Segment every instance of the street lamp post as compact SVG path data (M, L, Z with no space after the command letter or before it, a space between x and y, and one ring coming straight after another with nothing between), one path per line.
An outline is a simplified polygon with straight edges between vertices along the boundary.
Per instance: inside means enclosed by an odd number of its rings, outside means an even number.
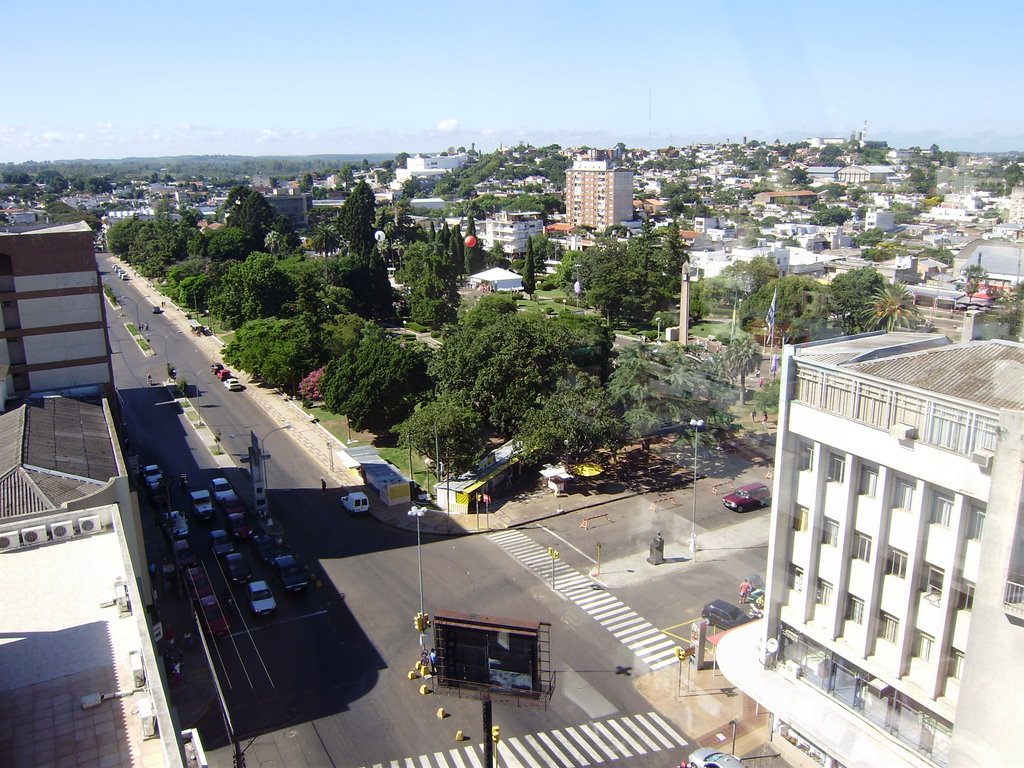
M691 556L695 561L697 550L696 520L697 502L697 482L698 460L698 439L699 431L704 427L705 421L698 419L691 419L690 424L693 434L694 453L693 466L693 494L690 544Z
M161 338L163 343L163 349L167 374L170 375L171 366L169 360L167 348L167 338L161 334L155 333L151 333L146 336L146 341L152 344L155 338ZM154 349L154 355L156 355L156 351Z
M423 571L422 565L421 538L420 520L427 510L423 507L413 505L407 514L416 518L417 543L417 553L419 584L419 611L421 615L425 614ZM425 635L421 630L419 639L421 647L425 649Z
M129 301L135 305L136 315L136 327L138 330L141 325L139 311L139 300L134 300L127 297L123 295L118 295L117 300L119 304L124 301Z
M250 466L254 487L254 498L256 502L257 512L261 517L269 518L269 474L266 463L270 457L264 452L264 446L271 435L278 431L290 429L292 425L286 424L268 431L261 439L252 431L255 445L250 447Z

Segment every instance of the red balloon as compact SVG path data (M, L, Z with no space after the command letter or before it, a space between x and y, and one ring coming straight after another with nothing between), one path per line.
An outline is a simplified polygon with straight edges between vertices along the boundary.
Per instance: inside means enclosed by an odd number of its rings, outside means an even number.
M466 247L470 248L474 248L478 242L476 237L473 235L468 235L465 239L465 243Z

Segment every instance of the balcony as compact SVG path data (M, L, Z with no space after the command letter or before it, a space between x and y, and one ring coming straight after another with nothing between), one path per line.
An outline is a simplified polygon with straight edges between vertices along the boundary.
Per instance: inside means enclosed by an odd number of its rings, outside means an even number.
M1024 575L1013 574L1007 581L1004 596L1004 611L1019 616L1024 617Z

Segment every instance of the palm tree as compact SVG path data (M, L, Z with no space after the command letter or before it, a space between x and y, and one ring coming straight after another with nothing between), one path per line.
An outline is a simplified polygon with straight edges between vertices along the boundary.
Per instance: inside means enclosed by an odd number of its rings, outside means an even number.
M272 230L265 236L264 245L267 251L272 254L278 254L283 249L285 241L284 237L280 232Z
M969 296L973 296L988 277L987 272L984 267L979 264L971 264L964 270L965 284L964 290Z
M888 332L904 328L915 328L921 321L921 315L907 286L901 283L893 283L884 286L869 299L869 306L864 312L864 316L867 323L874 328L884 328Z
M740 404L745 403L746 392L745 387L745 380L747 373L760 363L762 357L761 351L752 336L746 336L731 343L725 351L726 364L732 376L738 376L740 384Z
M324 222L315 227L309 239L309 244L311 248L325 258L330 254L338 250L341 240L338 226L333 222Z

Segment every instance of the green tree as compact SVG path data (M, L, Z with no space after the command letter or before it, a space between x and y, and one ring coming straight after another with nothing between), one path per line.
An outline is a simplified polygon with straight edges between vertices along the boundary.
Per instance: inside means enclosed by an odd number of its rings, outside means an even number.
M372 191L367 183L361 179L346 199L340 213L340 234L348 244L349 252L362 263L369 264L371 253L374 248L375 199Z
M746 403L746 377L748 373L752 372L761 361L762 357L760 347L751 335L731 342L724 351L726 362L731 377L738 377L740 390L740 403Z
M268 383L294 393L299 383L304 376L318 366L319 362L316 345L307 328L301 323L292 319L268 318L248 321L239 328L225 349L223 355L225 362L259 376Z
M846 335L859 334L869 329L869 323L865 320L864 311L867 298L878 293L885 286L885 279L872 267L865 267L837 275L829 285L828 296L828 309L832 319Z
M457 475L471 469L481 455L485 444L484 421L481 415L459 396L451 393L441 393L436 398L421 405L405 420L396 426L393 431L398 434L403 445L430 459L431 463L437 468L442 462L450 475Z
M293 300L294 296L291 284L286 274L282 271L272 255L258 252L252 254L243 262L232 263L224 275L216 291L210 298L210 310L231 327L239 328L247 322L277 316L285 305Z
M982 265L975 263L967 266L963 273L964 281L964 290L966 294L972 296L980 290L981 285L985 282L988 277L988 273Z
M308 241L308 246L323 257L336 253L340 245L341 239L338 225L334 222L328 220L317 225L313 230Z
M618 450L625 444L626 434L623 424L614 409L607 391L596 377L586 374L578 374L559 381L554 391L544 401L542 405L527 414L517 434L517 439L523 444L522 453L526 461L538 461L545 458L561 458L568 461L578 461L592 456L599 449Z
M431 383L427 373L426 354L422 347L405 344L373 323L365 323L360 340L356 347L326 365L319 385L326 407L332 412L346 414L352 425L360 430L367 429L381 434L391 431L395 426L411 416L416 405L430 388Z
M827 288L813 279L803 276L786 276L764 286L741 303L739 311L742 326L749 330L766 330L766 318L777 287L775 334L777 339L782 337L811 339L820 337L826 327L829 315L827 301Z
M531 236L527 242L527 248L523 270L523 290L527 295L532 297L536 289L536 257L534 247L534 240Z
M411 319L415 322L437 329L455 320L459 300L455 270L442 244L438 242L433 244L415 243L406 249L405 260L401 273L401 279L407 288Z
M229 226L239 228L248 239L249 250L253 251L263 247L267 233L271 230L275 217L275 213L262 194L255 190L242 186L235 186L229 190L223 209L225 220Z
M864 311L865 320L873 328L884 328L888 333L900 329L917 327L921 320L921 315L906 285L899 283L891 284L887 283L869 299L868 306Z
M249 237L239 228L227 226L203 236L207 238L205 251L208 258L212 261L244 261L251 251L251 245Z
M850 209L840 206L834 206L830 207L822 207L813 214L811 218L811 223L821 226L836 226L844 224L853 217L853 213Z

